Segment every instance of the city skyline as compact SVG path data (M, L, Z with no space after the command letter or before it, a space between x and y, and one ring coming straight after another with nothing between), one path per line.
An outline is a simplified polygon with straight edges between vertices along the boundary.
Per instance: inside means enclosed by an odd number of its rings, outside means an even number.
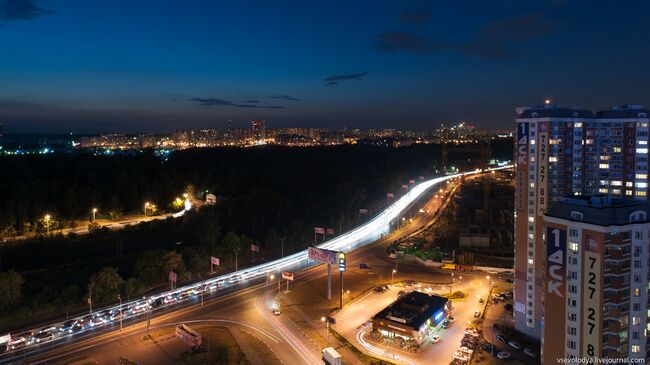
M486 4L474 2L469 13L466 6L413 1L345 4L267 4L260 2L195 6L168 2L134 5L46 1L0 1L0 42L6 51L0 66L0 121L5 122L5 133L38 132L94 133L112 131L154 133L179 129L227 127L228 121L242 125L256 119L267 119L277 125L302 127L427 129L449 121L467 120L485 129L509 129L513 107L550 98L561 104L568 100L589 109L625 103L648 104L648 94L643 88L649 77L643 70L650 58L647 33L642 30L649 4L631 1L624 8L608 2L590 2L588 7L564 1L523 4L508 1ZM620 77L619 69L634 77Z

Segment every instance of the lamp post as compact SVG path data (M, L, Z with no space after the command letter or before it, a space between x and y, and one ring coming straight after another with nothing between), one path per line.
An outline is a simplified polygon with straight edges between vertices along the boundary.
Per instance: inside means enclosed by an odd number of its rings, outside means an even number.
M44 218L45 218L46 231L49 236L50 223L50 219L52 217L48 214L46 214Z
M398 271L395 269L393 269L391 273L391 285L395 284L394 283L394 274Z
M326 340L329 346L329 322L326 317L321 317L321 321L325 323L326 335Z
M119 306L120 324L120 331L122 331L122 320L123 316L122 309L122 303L121 296L122 295L118 294Z
M94 223L96 220L96 213L98 210L97 208L93 208L92 211L92 222Z

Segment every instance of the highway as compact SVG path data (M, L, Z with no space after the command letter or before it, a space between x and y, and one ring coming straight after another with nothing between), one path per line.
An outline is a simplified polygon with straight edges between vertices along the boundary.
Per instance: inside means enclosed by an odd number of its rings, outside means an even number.
M182 316L184 322L188 321L187 310L197 316L197 321L216 320L205 317L201 310L194 314L200 297L215 298L199 308L213 308L214 305L236 299L235 303L248 297L262 314L259 327L249 328L264 337L277 339L278 351L282 352L281 339L287 341L306 363L320 362L311 350L300 348L302 341L292 338L296 333L290 324L283 324L281 319L270 316L267 309L268 303L259 303L259 298L268 301L270 294L260 282L264 282L269 274L273 273L279 277L282 271L291 271L296 272L314 265L308 258L306 250L286 257L155 295L128 302L108 308L101 308L93 314L54 323L48 328L65 329L56 332L53 339L42 343L17 342L16 348L0 355L0 364L15 363L37 363L69 355L77 345L86 348L98 340L97 346L105 346L124 338L130 334L141 332L148 318L154 318L155 325L171 325ZM364 224L342 235L323 243L319 247L331 250L349 252L364 246L382 237L388 233L391 222L395 222L408 207L430 189L456 177L481 173L480 169L470 172L431 179L414 186L405 194L385 210ZM123 314L124 331L116 331L119 327L120 312ZM309 271L302 275L316 275ZM504 169L512 166L504 166L495 169ZM204 309L213 315L215 311Z

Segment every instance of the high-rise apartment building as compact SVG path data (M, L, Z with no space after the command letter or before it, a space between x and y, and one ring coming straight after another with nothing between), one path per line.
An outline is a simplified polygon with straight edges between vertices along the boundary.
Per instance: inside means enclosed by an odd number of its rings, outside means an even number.
M650 309L648 305L649 275L650 205L648 201L638 202L601 195L569 198L561 202L556 202L543 217L545 242L547 255L543 267L546 277L543 288L542 364L558 363L558 359L575 358L587 359L606 358L633 358L644 359L650 356L648 341Z
M648 112L640 105L629 105L595 113L585 109L546 104L541 106L517 108L515 223L515 324L516 330L541 339L544 320L544 285L546 281L544 266L547 259L543 216L554 203L571 196L602 194L625 199L645 200L648 190Z

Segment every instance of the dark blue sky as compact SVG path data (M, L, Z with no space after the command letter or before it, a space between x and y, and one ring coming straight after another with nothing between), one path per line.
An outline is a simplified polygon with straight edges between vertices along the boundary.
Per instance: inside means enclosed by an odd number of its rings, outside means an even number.
M512 128L515 106L540 103L546 97L560 103L595 108L624 103L650 103L650 1L419 1L413 0L277 1L146 1L0 0L0 118L8 132L35 132L164 131L193 127L225 127L229 119L241 127L253 118L266 118L271 126L303 126L423 129L454 121L468 120L486 128Z

